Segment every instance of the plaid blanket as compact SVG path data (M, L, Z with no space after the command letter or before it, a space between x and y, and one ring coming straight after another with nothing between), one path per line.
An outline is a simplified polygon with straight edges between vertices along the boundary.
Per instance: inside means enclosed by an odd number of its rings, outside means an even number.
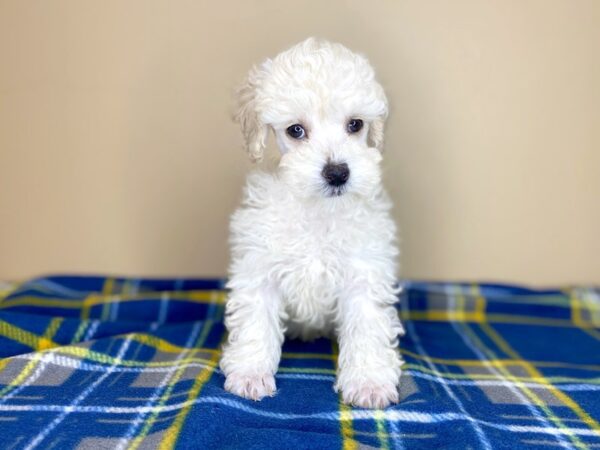
M225 294L221 280L157 280L61 276L36 279L5 290L0 305L0 440L2 448L87 449L162 448L324 449L389 448L599 448L600 440L600 291L589 288L570 288L562 290L532 290L513 286L429 283L406 283L399 310L408 332L400 343L405 361L399 405L383 410L366 410L345 406L333 390L337 350L331 341L323 339L310 343L288 340L284 346L276 396L256 403L233 396L223 390L224 379L217 366L224 335L222 320Z

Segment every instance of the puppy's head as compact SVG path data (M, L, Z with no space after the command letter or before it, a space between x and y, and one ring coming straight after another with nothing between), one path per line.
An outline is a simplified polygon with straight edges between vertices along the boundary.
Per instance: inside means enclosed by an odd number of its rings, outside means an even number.
M248 154L253 161L262 160L269 128L274 131L282 155L279 165L281 179L297 194L304 197L336 197L348 194L352 195L367 196L375 192L380 183L380 167L384 122L387 115L387 101L382 88L375 79L373 70L366 58L350 51L342 45L310 38L252 69L245 82L237 92L237 107L235 118L240 123Z

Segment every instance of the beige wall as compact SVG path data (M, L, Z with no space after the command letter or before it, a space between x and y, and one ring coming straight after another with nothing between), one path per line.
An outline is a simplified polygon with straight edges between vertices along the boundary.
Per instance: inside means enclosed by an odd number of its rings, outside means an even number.
M239 131L229 118L230 92L252 64L312 34L336 40L369 55L392 101L385 160L387 184L394 199L403 242L403 276L421 278L510 280L532 283L600 282L600 2L596 0L550 1L305 1L38 1L0 0L0 278L19 278L56 271L165 275L222 275L227 268L227 217L236 204L248 164L244 158Z

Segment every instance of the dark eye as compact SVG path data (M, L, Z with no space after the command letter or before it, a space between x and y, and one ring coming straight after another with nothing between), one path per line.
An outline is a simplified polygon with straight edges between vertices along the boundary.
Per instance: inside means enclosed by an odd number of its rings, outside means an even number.
M347 127L347 131L350 133L356 133L360 131L362 129L363 125L363 121L359 119L352 119L348 122Z
M299 124L294 124L287 128L286 131L287 133L291 138L299 140L305 137L306 135L305 129Z
M362 128L362 124L363 126L362 120L358 119L351 119L348 121L348 125L346 125L346 129L348 130L348 133L358 133Z

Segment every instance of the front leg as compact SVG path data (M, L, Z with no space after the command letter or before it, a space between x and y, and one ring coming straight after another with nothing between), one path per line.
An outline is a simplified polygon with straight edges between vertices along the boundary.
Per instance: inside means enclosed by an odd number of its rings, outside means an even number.
M361 283L356 283L339 299L338 320L338 332L339 346L338 371L335 389L341 391L342 399L345 403L367 408L382 408L399 401L398 388L400 381L402 361L398 349L398 336L404 333L397 311L393 304L397 301L397 297L391 285L374 284L365 280Z
M275 289L265 284L255 288L233 288L226 305L225 324L229 332L228 341L224 347L220 365L221 369L226 377L225 388L229 392L248 399L259 400L266 396L274 396L276 388L274 376L277 370L281 354L281 346L284 339L281 312L281 303Z

